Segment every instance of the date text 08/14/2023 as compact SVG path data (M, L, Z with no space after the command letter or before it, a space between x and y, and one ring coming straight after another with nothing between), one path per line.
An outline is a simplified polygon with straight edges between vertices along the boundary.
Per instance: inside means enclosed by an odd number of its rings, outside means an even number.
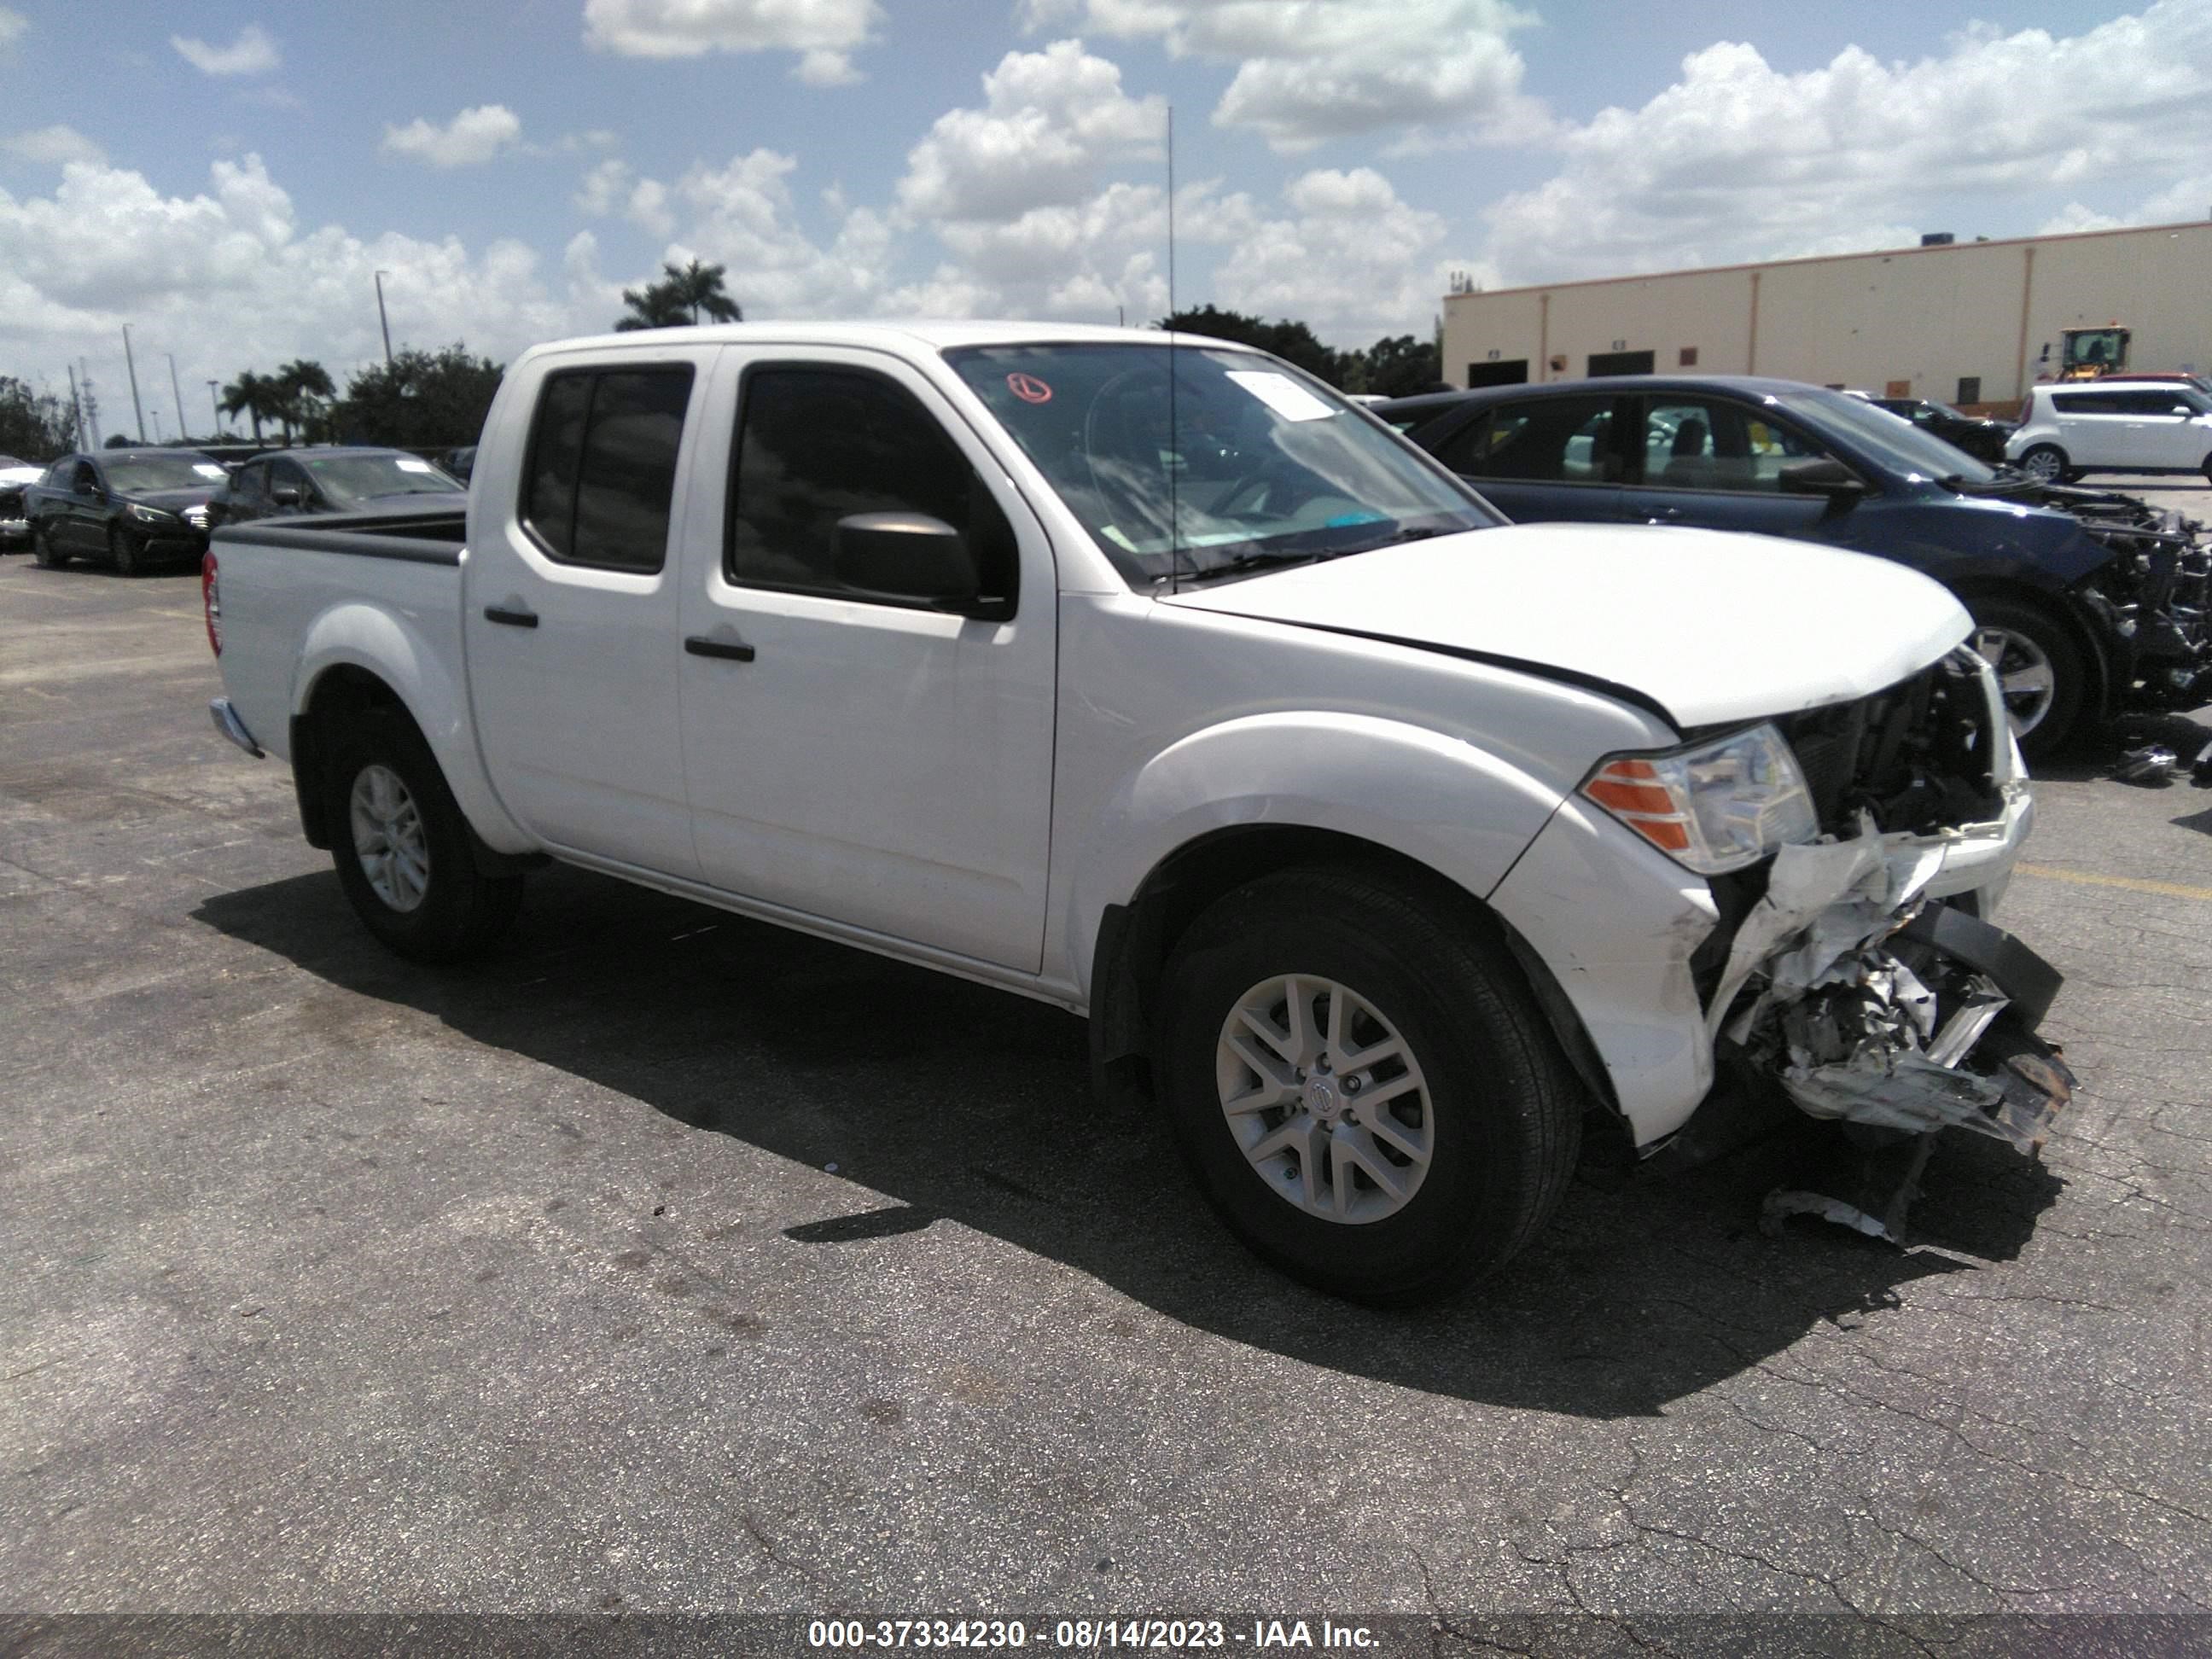
M1255 1619L1242 1628L1218 1620L1113 1619L1059 1620L1032 1632L1028 1621L1016 1619L848 1619L811 1621L807 1629L807 1645L817 1650L924 1649L1017 1650L1029 1646L1033 1633L1039 1645L1072 1650L1218 1649L1238 1646L1261 1650L1311 1649L1364 1650L1376 1645L1373 1633L1364 1626L1340 1625L1325 1618L1315 1623L1301 1619Z

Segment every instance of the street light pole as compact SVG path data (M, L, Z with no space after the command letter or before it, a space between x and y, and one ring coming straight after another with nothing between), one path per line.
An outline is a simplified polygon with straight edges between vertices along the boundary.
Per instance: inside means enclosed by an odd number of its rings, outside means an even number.
M173 404L179 429L179 442L183 441L186 435L186 417L184 413L174 357L173 353L165 353L168 360L173 387Z
M225 435L221 422L222 418L217 396L218 380L210 378L207 382L210 395L211 411L213 421L212 432L219 439Z
M392 355L383 291L381 284L382 279L388 272L380 270L374 272L387 370L392 367Z
M144 443L145 421L135 374L135 362L132 356L130 337L130 325L125 325L122 331L126 351L126 366L133 394L134 410L137 418L137 435L138 442Z

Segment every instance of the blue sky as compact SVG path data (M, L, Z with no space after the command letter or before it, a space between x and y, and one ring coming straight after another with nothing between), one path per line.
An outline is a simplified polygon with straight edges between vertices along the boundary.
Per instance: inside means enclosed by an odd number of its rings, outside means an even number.
M605 328L664 258L718 260L749 315L1005 314L1146 321L1166 308L1164 111L1176 112L1179 301L1304 319L1340 346L1428 328L1452 270L1492 285L1905 243L1927 228L2002 236L2212 214L2212 0L2101 4L1647 5L1569 0L516 0L276 7L213 0L99 6L0 1L0 373L61 388L64 363L89 361L111 429L127 403L119 331L131 324L143 398L174 431L166 353L205 428L205 381L307 356L343 374L380 355L373 271L383 269L395 344L466 343L502 359L537 338Z

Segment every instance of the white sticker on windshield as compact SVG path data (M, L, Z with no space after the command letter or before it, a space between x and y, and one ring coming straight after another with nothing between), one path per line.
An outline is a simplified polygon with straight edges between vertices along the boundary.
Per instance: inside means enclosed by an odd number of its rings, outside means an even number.
M429 463L418 459L404 459L397 461L397 467L403 471L420 473L428 473L434 471Z
M200 476L217 479L224 478L227 475L225 471L221 465L213 464L193 464L192 471Z
M1306 389L1279 372L1230 371L1226 376L1288 421L1301 422L1327 417L1338 411Z

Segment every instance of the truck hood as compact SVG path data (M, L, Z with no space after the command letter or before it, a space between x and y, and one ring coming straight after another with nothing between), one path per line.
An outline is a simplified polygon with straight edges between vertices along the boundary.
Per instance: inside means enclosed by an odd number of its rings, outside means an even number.
M1921 574L1881 559L1780 538L1690 528L1545 523L1470 532L1218 584L1166 598L1164 604L1428 647L1588 685L1657 709L1680 729L1771 716L1869 696L1938 660L1970 633L1970 617L1948 591Z

